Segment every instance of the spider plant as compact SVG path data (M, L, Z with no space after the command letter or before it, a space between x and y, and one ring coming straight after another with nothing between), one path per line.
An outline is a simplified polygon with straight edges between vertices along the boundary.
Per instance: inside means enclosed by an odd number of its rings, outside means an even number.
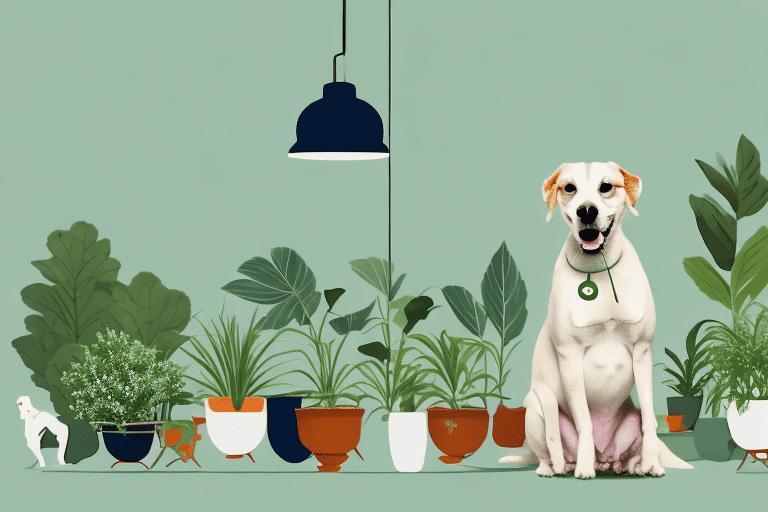
M665 348L665 352L675 365L676 370L663 363L657 363L664 365L663 370L675 379L666 379L663 383L683 397L696 397L703 394L704 388L712 378L710 372L706 372L697 379L697 375L706 369L709 364L707 358L709 351L709 346L705 346L707 342L711 340L711 336L706 336L700 341L696 341L701 327L708 322L714 322L714 320L703 320L694 325L689 332L686 339L686 351L687 357L684 362L669 348Z
M285 360L269 364L286 353L265 354L281 333L279 332L267 341L259 342L263 332L261 325L264 319L256 321L258 308L254 313L247 329L242 334L235 315L225 318L223 307L218 319L218 324L213 321L211 330L198 320L204 331L210 345L211 351L196 337L191 337L190 342L195 352L180 348L198 364L206 375L198 378L187 375L187 378L211 392L200 396L205 397L230 397L236 410L240 409L245 398L261 394L263 390L278 385L276 381L281 375L271 375L272 370L285 363Z
M437 399L432 405L436 403L445 403L450 409L458 409L470 407L469 401L475 398L483 399L489 397L506 398L497 393L485 391L475 391L475 386L478 381L493 378L481 370L476 368L486 351L490 349L491 343L466 338L448 336L445 330L438 336L417 334L409 336L419 342L428 350L416 359L428 362L432 366L421 370L427 375L433 376L434 380L425 382L425 389L421 394L420 400Z

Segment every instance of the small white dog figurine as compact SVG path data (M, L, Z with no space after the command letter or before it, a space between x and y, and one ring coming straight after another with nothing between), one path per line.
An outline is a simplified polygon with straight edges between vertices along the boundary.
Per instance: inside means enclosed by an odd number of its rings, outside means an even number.
M41 450L40 443L46 429L55 435L59 444L58 451L58 461L60 465L67 465L64 458L69 435L69 428L48 412L40 411L33 407L28 396L22 396L17 399L17 404L19 407L21 419L25 421L25 435L29 449L33 452L37 459L41 468L46 466Z
M532 452L504 457L499 462L530 463L539 462L538 475L549 476L574 471L576 478L594 478L597 470L664 476L664 467L693 468L672 453L656 435L657 424L653 409L651 348L656 324L655 306L648 281L635 249L624 235L621 227L625 210L637 216L634 206L641 192L642 181L612 162L564 164L543 183L542 192L548 207L547 222L551 219L557 203L570 230L555 266L547 317L534 347L531 389L526 398L526 441ZM635 407L629 396L634 384L637 389L640 409Z

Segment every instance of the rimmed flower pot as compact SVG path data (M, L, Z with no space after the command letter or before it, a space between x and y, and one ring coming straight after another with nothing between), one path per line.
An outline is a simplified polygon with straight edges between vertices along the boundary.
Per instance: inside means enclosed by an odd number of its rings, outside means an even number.
M107 450L117 461L112 466L121 463L138 463L143 465L149 469L146 465L141 462L150 452L154 440L156 424L129 424L122 427L127 433L116 432L119 428L114 425L102 425L101 428L104 445Z
M303 445L312 452L321 464L317 469L322 472L339 472L342 464L347 460L349 452L356 449L361 437L362 420L365 410L360 408L348 407L328 408L311 407L309 408L295 409L299 436Z
M246 397L241 408L236 411L230 397L212 397L204 400L206 422L208 434L214 445L229 459L238 459L246 455L255 462L250 452L257 447L263 438L266 431L267 421L267 415L266 400L261 397Z
M751 400L747 403L747 407L743 414L739 414L737 407L735 402L731 402L728 408L726 417L732 438L737 445L745 450L754 451L758 450L768 451L768 400Z
M683 396L667 397L667 403L668 415L672 416L677 415L683 415L683 421L682 425L685 430L693 430L701 412L703 401L703 394L695 397L681 397Z
M517 448L523 446L525 439L525 417L526 407L521 407L510 409L500 403L493 417L492 436L496 445L506 448Z
M400 472L419 472L423 467L426 453L427 441L427 417L425 412L393 412L389 414L388 427L388 433L391 457L395 467Z
M286 462L293 463L300 463L308 458L313 454L301 442L298 432L296 409L301 409L302 397L272 397L267 399L267 408L269 412L267 419L267 433L270 444L277 455Z
M485 440L487 436L489 421L489 415L487 409L452 409L441 407L431 407L427 409L429 433L431 438L438 449L445 454L438 459L447 464L454 464L459 463L468 455L478 450Z

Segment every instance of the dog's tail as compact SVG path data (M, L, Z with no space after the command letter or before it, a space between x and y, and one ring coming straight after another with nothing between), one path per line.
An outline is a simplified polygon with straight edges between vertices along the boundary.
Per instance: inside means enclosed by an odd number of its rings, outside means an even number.
M671 452L663 441L659 440L659 461L661 465L667 468L686 469L695 469L692 465L681 459Z
M498 461L501 463L507 463L524 464L522 465L539 463L539 459L530 447L527 442L523 445L526 451L520 454L516 454L508 455L503 457Z

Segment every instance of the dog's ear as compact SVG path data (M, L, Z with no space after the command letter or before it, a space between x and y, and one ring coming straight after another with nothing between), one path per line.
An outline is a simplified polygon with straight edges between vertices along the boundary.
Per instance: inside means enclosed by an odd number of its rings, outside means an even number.
M641 193L642 187L642 182L639 177L635 176L618 166L618 170L622 175L624 180L625 200L626 207L633 216L638 216L638 213L634 206Z
M542 188L542 196L548 208L548 213L546 217L546 222L549 222L552 218L555 207L557 203L557 195L559 190L557 186L557 181L562 170L563 166L561 165L551 176L544 181Z

